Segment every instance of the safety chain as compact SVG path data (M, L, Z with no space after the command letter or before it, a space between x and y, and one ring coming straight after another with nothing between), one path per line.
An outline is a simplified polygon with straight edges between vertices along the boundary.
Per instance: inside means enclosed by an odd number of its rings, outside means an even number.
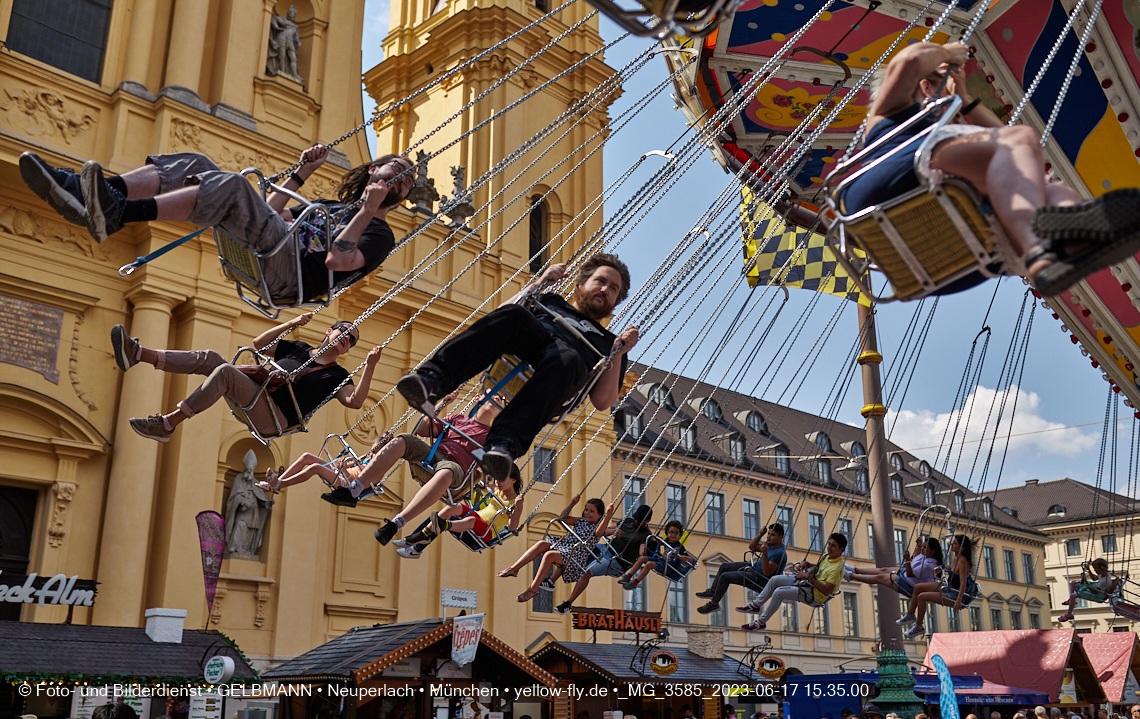
M1040 140L1042 148L1046 146L1059 112L1068 92L1072 79L1077 71L1090 35L1100 12L1103 0L1096 0L1094 7L1088 18L1069 68L1055 102L1049 118L1043 131Z

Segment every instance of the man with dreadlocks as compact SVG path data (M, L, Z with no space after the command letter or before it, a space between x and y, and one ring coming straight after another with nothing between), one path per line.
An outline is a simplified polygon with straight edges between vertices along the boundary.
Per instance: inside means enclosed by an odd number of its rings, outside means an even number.
M288 197L276 191L263 199L255 187L239 173L221 171L213 161L198 152L148 156L145 165L116 177L106 178L99 163L89 160L79 173L49 166L33 152L24 152L20 159L21 176L33 191L70 222L86 226L94 239L100 243L129 223L153 221L186 221L205 227L218 226L252 250L265 253L280 244L301 209L285 207ZM410 160L398 155L386 155L346 172L337 191L339 202L318 200L330 208L361 203L339 218L335 242L318 232L307 235L301 260L302 287L298 288L295 254L283 251L262 259L262 269L273 300L309 300L329 292L328 273L332 269L334 287L360 278L373 272L394 248L394 235L385 220L388 211L405 199L413 184ZM294 192L327 160L329 149L319 144L302 152L300 166L281 186Z
M638 328L630 326L616 336L599 322L612 315L615 306L627 297L630 285L629 269L614 255L599 252L586 260L579 270L576 289L569 302L554 292L540 295L533 309L516 302L522 294L490 313L444 345L415 372L404 376L396 386L412 407L434 417L435 402L506 354L515 355L532 366L533 375L493 422L485 442L483 457L479 460L485 472L497 482L506 478L515 459L526 453L543 426L563 413L567 405L584 389L598 360L614 354L612 364L602 372L588 394L592 404L600 411L606 411L618 400L628 361L627 354L638 341ZM380 544L387 544L403 525L400 516L374 533ZM558 263L545 271L538 281L539 286L565 278L567 266Z

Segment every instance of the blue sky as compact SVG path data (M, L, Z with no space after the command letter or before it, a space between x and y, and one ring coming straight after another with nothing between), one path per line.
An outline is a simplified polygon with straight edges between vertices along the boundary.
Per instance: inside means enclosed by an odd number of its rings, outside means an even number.
M941 300L903 406L890 408L898 412L891 439L933 462L948 422L980 428L989 412L1025 289L1019 278L1007 278L995 292L994 282ZM1038 305L1020 388L1001 388L1018 402L1001 486L1017 485L1032 477L1047 480L1066 476L1095 484L1108 385L1045 309ZM617 250L629 264L637 288L732 179L705 152ZM792 289L789 302L759 356L754 358L738 387L749 392L764 368L797 331L803 332L765 398L774 401L806 359L806 352L843 300L824 296L810 316L804 317L812 292ZM604 158L606 182L611 182L647 151L670 147L687 128L683 117L664 92L607 143ZM635 353L637 359L651 361L666 370L689 360L682 373L692 377L706 360L713 361L710 383L724 377L729 358L766 326L768 320L739 334L717 360L684 350L697 329L665 327L655 338L648 335ZM806 412L824 413L836 375L847 370L848 351L858 329L853 304L845 310L807 379L789 404ZM972 392L972 410L959 417L950 413L974 339L992 301L987 323L992 333L988 358ZM898 358L902 335L915 309L912 303L880 306L877 318L884 371ZM665 62L658 57L625 84L623 96L609 109L612 118L666 77ZM739 307L747 295L738 278L742 262L738 256L708 293L715 299L732 292L730 307ZM382 37L387 32L389 0L367 0L364 37ZM862 391L857 380L841 401L838 420L861 426ZM607 55L606 62L616 69L650 45L650 41L632 38L619 42ZM1125 489L1130 421L1120 422L1118 488ZM643 181L641 173L630 180L607 206L607 216ZM379 42L363 46L363 70L383 60ZM603 19L602 34L607 41L618 36L616 26ZM711 338L722 336L729 326L724 320L713 324ZM979 444L966 444L964 465L970 463ZM365 116L370 115L375 105L364 95ZM1120 417L1129 419L1132 411L1120 405ZM958 479L979 488L959 473ZM995 486L992 473L986 488ZM369 128L370 146L376 141ZM978 438L974 430L966 438Z

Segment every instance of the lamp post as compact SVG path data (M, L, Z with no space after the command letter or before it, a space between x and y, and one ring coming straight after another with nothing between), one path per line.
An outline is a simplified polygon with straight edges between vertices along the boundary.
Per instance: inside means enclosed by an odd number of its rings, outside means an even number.
M874 555L880 564L886 560L888 566L897 563L893 540L894 534L892 502L884 423L886 408L883 404L879 366L883 357L877 350L873 308L858 304L858 317L861 335L858 362L862 368L864 406L860 412L866 420L867 463L874 535ZM900 617L898 596L889 586L876 584L880 639L877 660L879 696L874 701L885 712L895 711L902 719L911 719L923 709L922 702L913 691L916 682L908 669L908 660L903 641L903 629L897 622Z

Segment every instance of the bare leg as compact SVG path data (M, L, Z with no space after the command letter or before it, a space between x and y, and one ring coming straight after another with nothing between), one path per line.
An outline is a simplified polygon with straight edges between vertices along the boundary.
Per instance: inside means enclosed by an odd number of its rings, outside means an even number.
M893 585L889 575L877 574L864 574L860 572L852 575L850 580L871 584Z
M155 196L157 208L157 220L164 221L184 221L189 217L197 202L198 186L189 186L172 192Z
M541 540L529 548L511 565L507 568L499 572L499 577L504 577L516 576L518 571L524 566L531 562L536 558L550 549L550 543L545 540Z
M453 521L450 527L450 531L454 533L460 533L474 528L476 518L474 515Z
M584 575L580 578L573 588L570 596L567 600L568 603L572 604L574 600L584 592L592 577L590 572L586 571Z
M126 185L128 193L128 199L136 199L153 197L159 194L160 186L160 177L157 169L152 165L148 164L125 173L119 176Z
M551 569L554 564L561 564L562 559L560 552L551 550L545 553L539 567L531 584L525 592L518 597L518 602L525 602L537 595L542 580Z
M654 568L652 564L646 563L643 567L640 573L635 580L636 584L640 584ZM632 575L632 569L631 572Z
M324 465L322 458L316 455L306 452L299 456L280 478L279 489L304 482L316 475L330 483L336 480L337 473L335 469Z
M403 456L406 451L406 443L402 437L396 437L390 441L377 451L374 457L364 468L358 479L363 487L380 481L383 477Z
M412 499L400 512L404 519L409 521L443 498L451 482L451 471L446 469L437 472L434 476L419 489ZM379 457L375 461L379 461Z

